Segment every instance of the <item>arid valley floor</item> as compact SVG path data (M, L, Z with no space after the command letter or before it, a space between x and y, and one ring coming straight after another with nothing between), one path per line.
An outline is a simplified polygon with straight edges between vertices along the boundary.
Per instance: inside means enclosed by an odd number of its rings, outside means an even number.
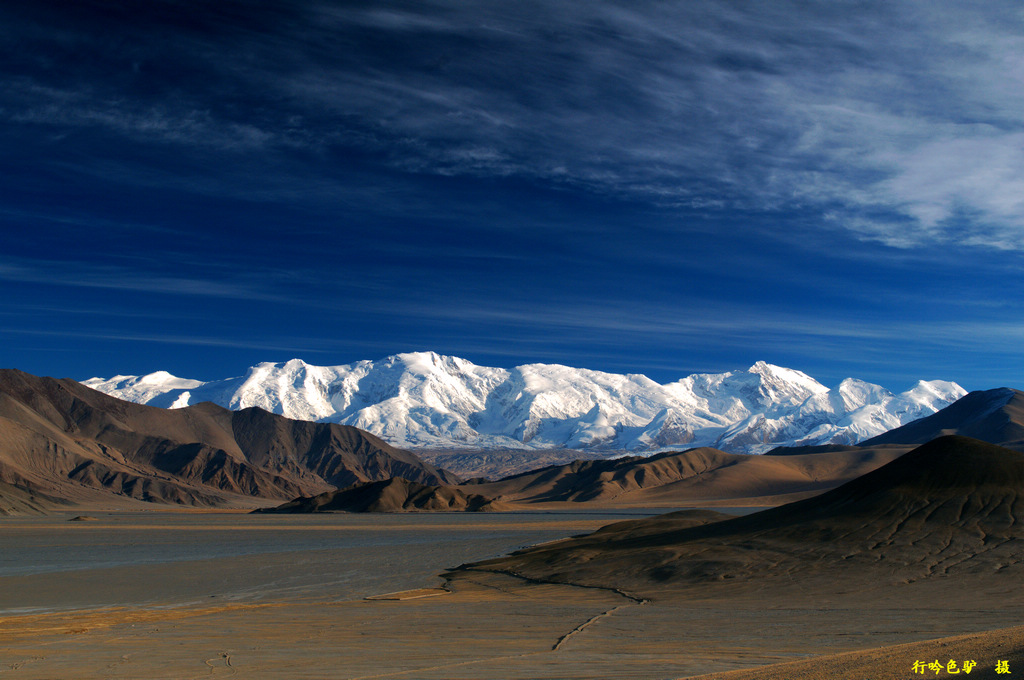
M588 532L610 522L631 519L619 512L273 516L215 512L96 512L92 521L70 522L71 514L2 519L0 530L0 675L15 678L415 678L680 678L712 673L731 678L911 678L914 661L977 660L972 677L1018 677L1024 670L1024 629L894 648L886 647L1015 626L1024 620L1019 580L977 591L968 580L936 579L907 584L836 583L821 579L760 586L715 583L636 596L605 589L541 583L507 575L471 570L438 575L462 563L496 557L519 547ZM996 660L1008 661L1012 675L993 675Z

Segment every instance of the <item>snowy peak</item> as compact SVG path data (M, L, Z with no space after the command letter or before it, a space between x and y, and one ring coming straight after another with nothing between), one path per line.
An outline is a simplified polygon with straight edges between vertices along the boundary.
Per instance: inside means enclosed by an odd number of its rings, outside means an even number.
M747 372L758 377L758 392L763 397L763 404L796 406L800 404L812 395L828 392L828 388L800 371L779 367L759 360Z
M695 374L662 386L644 375L621 375L554 364L528 364L509 369L478 366L467 360L430 352L412 352L340 366L315 366L296 359L282 363L260 363L239 377L207 382L178 378L166 372L84 381L87 386L130 401L172 408L209 400L234 410L255 406L296 419L341 423L367 429L397 446L443 448L564 448L652 451L675 447L712 445L729 451L759 453L780 445L850 443L869 438L943 408L966 393L957 384L943 381L921 382L899 396L877 385L850 378L831 390L802 372L759 361L748 369L717 374Z
M856 379L848 378L841 382L835 391L842 402L843 408L848 412L871 403L880 403L894 397L891 392L879 386Z
M144 376L135 376L117 375L108 379L94 378L81 382L86 386L128 401L163 407L181 407L189 403L176 404L182 394L203 385L202 381L179 378L165 371L158 371Z
M908 401L918 405L923 410L938 410L944 407L948 394L959 391L963 391L961 387L955 383L942 381L926 381L920 380L914 387L902 394Z

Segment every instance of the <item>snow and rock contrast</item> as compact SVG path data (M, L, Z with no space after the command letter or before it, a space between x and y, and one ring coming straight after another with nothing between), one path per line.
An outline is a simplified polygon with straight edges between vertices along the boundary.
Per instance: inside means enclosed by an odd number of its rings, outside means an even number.
M933 413L967 394L956 382L922 381L899 395L878 386L850 378L831 390L802 372L759 362L745 371L692 375L664 386L642 375L621 375L548 364L530 364L507 369L478 366L459 358L421 351L334 367L313 366L296 359L283 363L263 363L249 369L245 376L207 382L178 378L167 373L85 380L85 385L125 400L172 408L208 400L234 410L254 406L295 419L340 423L366 429L396 446L410 448L558 448L652 451L684 447L711 446L730 452L760 453L781 445L853 444Z

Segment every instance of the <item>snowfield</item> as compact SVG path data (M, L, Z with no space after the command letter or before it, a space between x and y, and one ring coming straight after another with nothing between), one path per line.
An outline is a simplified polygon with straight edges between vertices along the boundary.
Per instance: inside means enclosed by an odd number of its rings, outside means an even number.
M402 448L500 448L656 451L710 445L729 452L762 453L777 446L857 443L942 409L967 393L956 382L920 381L910 390L896 395L880 386L849 378L831 390L802 372L759 361L745 371L692 375L664 386L642 375L620 375L551 364L530 364L507 369L478 366L460 358L419 351L340 366L314 366L297 359L282 363L262 363L249 369L244 376L206 382L179 378L162 371L143 376L119 376L82 381L87 386L125 400L173 409L208 400L233 410L255 406L296 419L340 423L365 429Z

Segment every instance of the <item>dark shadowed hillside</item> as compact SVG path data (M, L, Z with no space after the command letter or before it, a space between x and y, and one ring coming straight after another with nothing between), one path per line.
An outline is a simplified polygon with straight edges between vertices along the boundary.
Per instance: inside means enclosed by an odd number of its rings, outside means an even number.
M651 506L676 506L714 501L735 501L739 499L759 499L763 505L778 504L781 499L794 494L808 495L830 489L889 462L907 450L899 447L867 449L849 447L839 451L811 455L777 456L758 456L725 453L716 449L702 448L643 457L634 456L608 460L582 460L523 473L497 481L477 484L470 487L477 493L509 501L536 503L559 502L596 502L615 505Z
M878 469L820 496L742 517L694 526L689 512L616 525L588 536L524 551L508 557L474 565L475 569L510 571L536 579L644 591L652 589L727 581L734 584L806 583L808 579L835 580L837 586L856 587L882 583L907 583L936 577L998 574L1004 579L1019 579L1024 560L1024 453L959 436L945 436L920 447Z
M452 487L423 485L400 478L393 478L389 480L357 484L347 488L323 493L313 497L302 497L277 507L260 510L257 512L293 513L338 512L492 511L504 510L508 507L489 498Z

